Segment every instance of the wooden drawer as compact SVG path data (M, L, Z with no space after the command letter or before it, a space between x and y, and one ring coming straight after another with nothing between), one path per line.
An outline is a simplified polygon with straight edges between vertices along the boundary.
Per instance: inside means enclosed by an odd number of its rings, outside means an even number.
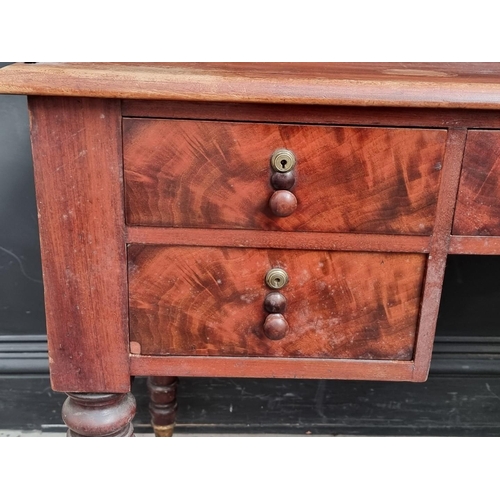
M140 354L335 358L411 360L413 353L426 256L417 254L330 252L322 251L239 249L235 248L146 246L137 244L129 246L130 339ZM289 326L288 333L280 340L270 340L264 333L263 325L268 313L264 310L264 300L272 290L265 284L265 274L271 268L280 268L288 272L289 282L280 291L287 301L286 310L283 314Z
M453 228L453 233L458 235L481 236L500 236L500 131L473 131L468 132Z
M265 229L270 230L414 234L426 235L432 233L446 137L446 130L284 125L185 120L123 119L123 127L126 209L127 223L131 225L182 227ZM276 217L267 206L272 195L270 159L274 151L281 148L290 149L298 160L295 168L296 184L291 190L298 200L297 209L287 217Z

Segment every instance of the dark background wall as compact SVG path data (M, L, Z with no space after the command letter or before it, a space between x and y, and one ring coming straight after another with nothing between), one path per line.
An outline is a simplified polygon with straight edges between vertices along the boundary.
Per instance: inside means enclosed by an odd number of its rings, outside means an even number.
M424 384L398 383L292 380L229 379L182 379L179 391L178 432L357 434L392 435L500 435L500 257L452 256L448 262L430 379ZM21 96L0 96L0 429L23 429L62 430L60 410L64 395L51 392L48 374L42 282L26 97ZM133 389L138 401L136 428L148 429L147 399L144 379L136 379Z

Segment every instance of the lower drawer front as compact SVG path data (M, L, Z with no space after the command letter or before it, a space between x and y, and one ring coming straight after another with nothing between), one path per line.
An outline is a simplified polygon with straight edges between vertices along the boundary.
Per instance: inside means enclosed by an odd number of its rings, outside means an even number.
M130 245L129 251L130 340L139 344L141 355L208 355L411 360L413 354L426 256L421 254L370 253L195 247L177 247ZM269 329L263 327L268 314L264 306L266 295L278 291L286 298L286 308L282 314L288 326L285 336L277 341L268 338ZM280 290L272 290L265 282L266 273L273 268L284 270L288 276L288 283Z

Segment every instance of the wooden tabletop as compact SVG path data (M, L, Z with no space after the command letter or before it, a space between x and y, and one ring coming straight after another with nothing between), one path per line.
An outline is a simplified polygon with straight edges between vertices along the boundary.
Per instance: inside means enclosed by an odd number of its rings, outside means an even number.
M484 109L500 109L500 63L16 63L0 70L0 93L14 94L197 101L342 105L424 107Z

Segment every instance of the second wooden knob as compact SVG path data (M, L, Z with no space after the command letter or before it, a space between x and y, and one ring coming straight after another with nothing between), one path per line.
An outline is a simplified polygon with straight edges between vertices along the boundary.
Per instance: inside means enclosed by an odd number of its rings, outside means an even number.
M263 327L264 333L266 337L272 340L279 340L285 337L289 329L289 326L286 320L282 314L269 314L266 318Z
M286 217L292 214L296 210L297 206L297 200L293 193L289 191L285 190L277 190L271 197L269 201L269 207L273 214L279 217Z
M286 308L286 299L281 293L277 292L272 292L267 295L264 302L264 306L265 310L269 313L279 313L281 314L285 312Z

